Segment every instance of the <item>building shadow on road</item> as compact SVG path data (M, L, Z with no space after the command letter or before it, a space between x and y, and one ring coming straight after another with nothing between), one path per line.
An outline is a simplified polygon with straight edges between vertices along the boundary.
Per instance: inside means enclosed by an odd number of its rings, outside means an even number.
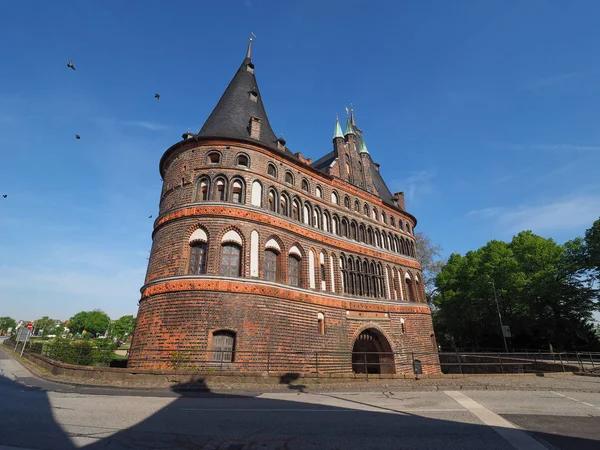
M248 395L214 392L201 380L192 387L188 384L174 385L169 392L160 392L160 397L168 395L173 399L149 416L124 429L117 430L101 421L104 414L122 414L127 411L99 411L101 398L82 397L86 403L79 416L85 426L74 423L59 425L57 418L64 423L63 411L53 409L48 391L0 377L0 444L10 446L49 449L182 449L226 450L321 449L435 449L440 448L507 449L511 446L490 427L464 422L470 413L457 412L453 420L445 420L402 412L402 402L386 401L385 408L362 398L359 402L339 395L301 393L293 383L298 379L291 374L280 379L281 383L293 387L291 392L266 395ZM544 421L537 424L533 421L531 435L549 448L588 450L600 449L600 441L570 436L566 433L544 433ZM159 393L122 390L117 393L125 405L132 396L156 397ZM115 391L87 388L86 395L116 395ZM26 401L34 412L24 416L18 405ZM580 418L588 420L591 428L600 426L600 418ZM558 424L562 416L556 416L551 419ZM517 423L522 418L506 416ZM386 394L374 392L373 397ZM410 394L418 397L418 391Z

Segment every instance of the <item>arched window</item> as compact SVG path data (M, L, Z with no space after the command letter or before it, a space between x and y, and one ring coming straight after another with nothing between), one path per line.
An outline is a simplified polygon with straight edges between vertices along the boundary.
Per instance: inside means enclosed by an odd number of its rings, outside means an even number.
M367 230L367 242L365 242L369 245L373 245L373 232L371 227L370 226Z
M331 220L328 212L326 210L323 214L323 230L327 232L331 232Z
M349 226L348 225L348 221L344 218L343 217L341 224L341 235L344 237L348 238L348 234L349 230L348 231Z
M395 220L394 216L390 216L390 225L395 228L396 226Z
M222 245L221 260L221 275L229 277L239 277L241 274L241 247L238 245L230 243L226 243Z
M301 187L303 191L308 192L309 192L309 184L307 180L305 179L303 179L302 182Z
M372 214L372 219L377 221L378 219L378 213L376 209L374 208L373 207Z
M252 184L252 205L255 206L261 207L262 205L262 185L259 181L255 180Z
M265 280L272 281L278 281L279 277L278 276L278 263L279 253L275 250L270 248L265 250Z
M273 212L277 212L277 194L274 189L270 189L268 195L268 209Z
M307 203L305 203L303 207L303 223L309 225L312 219L311 216L311 209L309 204Z
M300 260L298 256L291 253L288 258L288 283L292 286L298 287L300 282Z
M365 243L366 239L365 226L361 223L359 226L359 236L358 238L359 242Z
M338 235L339 235L340 229L340 224L339 219L338 217L334 215L332 219L332 228L331 230L333 234Z
M243 182L239 180L236 180L232 182L231 187L231 201L235 203L245 203L245 191L244 187Z
M331 194L331 202L337 205L339 205L339 199L338 195L334 190Z
M407 288L407 300L410 302L415 302L417 301L415 293L415 287L412 279L410 274L407 272L405 276L405 280Z
M204 178L199 179L197 186L197 192L196 197L197 201L208 201L210 197L209 198L210 192L210 179L206 177L202 177Z
M226 199L226 180L222 178L220 178L215 181L214 198L214 200L219 201L225 201Z
M243 154L239 154L236 159L236 164L239 166L245 167L249 167L249 158L247 155Z
M398 223L400 230L404 231L404 227L403 223L401 219L400 220L399 218Z
M364 203L363 210L364 215L369 216L369 209L370 209L368 205Z
M313 227L318 228L320 229L322 220L321 219L321 212L319 208L315 207L313 210L313 214L312 223Z
M410 225L407 221L406 224L406 232L410 234L411 234L411 230Z
M219 164L221 160L221 156L219 152L211 152L207 154L207 163L210 164Z
M387 220L386 213L382 211L381 215L381 219L384 224L387 224Z
M234 362L235 340L235 333L227 330L219 330L212 333L212 347L210 360L216 362Z
M344 199L344 206L349 209L350 207L350 198L347 196L345 196Z
M189 243L190 247L189 266L189 274L196 275L201 275L206 274L207 248L207 236L203 229L199 229L194 232L190 238Z
M280 204L279 213L287 217L289 217L290 213L289 208L289 198L287 194L286 193L282 193L280 197L280 201L279 202Z
M360 212L360 204L358 200L355 200L354 205L354 209L356 212Z
M325 321L324 314L322 313L318 313L317 317L318 321L318 330L320 335L325 335Z
M381 248L381 236L379 230L375 230L375 245L380 248Z
M294 184L294 178L291 172L290 173L289 171L285 173L285 182L292 185Z
M277 176L277 171L276 166L272 163L270 163L269 162L267 171L268 175L276 178Z
M324 197L323 196L322 188L320 186L316 186L315 192L317 197L320 198Z
M301 213L300 204L298 200L294 198L292 205L292 218L297 221L301 221Z
M356 241L357 239L357 229L356 222L352 221L350 225L350 237L351 239Z

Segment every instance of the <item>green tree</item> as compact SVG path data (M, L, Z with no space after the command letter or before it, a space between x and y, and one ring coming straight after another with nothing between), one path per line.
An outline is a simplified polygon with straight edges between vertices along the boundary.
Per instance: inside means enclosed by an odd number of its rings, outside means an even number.
M432 243L431 239L422 232L418 232L415 236L416 242L416 248L417 258L421 264L423 281L428 302L431 303L433 295L435 291L435 279L438 274L445 263L445 261L442 257L442 248L438 245Z
M98 333L103 334L109 328L110 322L109 316L101 310L96 309L91 311L82 311L74 315L69 321L68 327L72 333L82 333L84 330L94 338Z
M127 315L121 317L114 322L112 328L112 336L120 340L124 339L128 336L132 336L135 326L136 322L136 318L132 315Z
M8 328L12 328L14 330L16 326L16 322L13 318L6 316L2 317L0 317L0 335L3 334L7 333L8 329Z
M595 273L596 278L600 283L600 218L593 223L593 225L585 233L585 239L586 255L588 259L589 268Z
M512 344L516 348L594 348L600 344L590 327L592 313L597 307L597 293L581 274L581 265L578 257L581 253L581 242L571 241L563 246L527 231L516 235L510 243L492 241L476 251L469 252L464 256L453 254L436 279L439 294L435 299L434 324L440 342L446 346L455 344L460 347L489 348L501 348L502 340L493 292L495 286L500 310L505 325L509 325L513 334Z
M56 334L61 332L62 328L60 322L57 327L57 321L47 316L42 317L42 318L35 321L35 326L34 324L37 336L41 330L41 335L45 336L51 334Z

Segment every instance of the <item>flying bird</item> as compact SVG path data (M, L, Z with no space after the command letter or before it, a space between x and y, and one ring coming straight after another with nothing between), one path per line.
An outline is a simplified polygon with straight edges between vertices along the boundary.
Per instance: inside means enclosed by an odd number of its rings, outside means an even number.
M3 198L7 198L7 194L3 194L2 196Z
M77 140L80 140L81 139L80 135L76 134L75 136Z
M154 99L155 97L158 101L160 98L160 94L156 93L154 95Z
M73 64L72 60L69 60L68 64L67 62L67 67L70 68L75 71L76 69L74 65Z
M151 215L147 217L149 218L150 219L154 216Z

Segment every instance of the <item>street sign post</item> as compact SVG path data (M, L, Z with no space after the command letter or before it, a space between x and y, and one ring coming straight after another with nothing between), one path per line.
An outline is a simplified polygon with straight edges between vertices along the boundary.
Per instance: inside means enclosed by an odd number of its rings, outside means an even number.
M18 329L18 332L16 338L16 343L14 351L17 351L17 349L19 342L24 342L23 348L23 350L29 337L30 333L29 329L25 328L26 327L22 327ZM21 352L21 356L22 354L24 352Z
M511 333L510 328L509 326L504 326L503 324L502 329L502 331L504 338L510 338L512 337Z

